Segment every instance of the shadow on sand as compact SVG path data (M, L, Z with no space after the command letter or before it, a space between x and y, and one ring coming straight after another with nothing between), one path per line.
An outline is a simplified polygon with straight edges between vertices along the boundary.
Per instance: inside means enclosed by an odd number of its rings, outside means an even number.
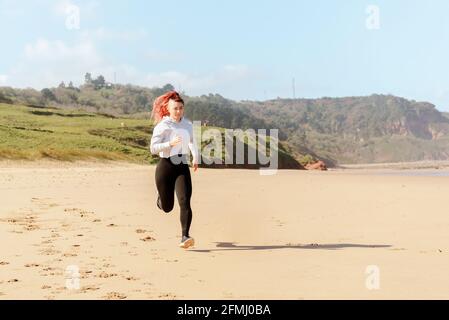
M200 250L192 249L188 251L203 252L228 251L237 250L263 250L286 249L311 249L332 250L336 250L348 248L388 248L392 245L374 245L342 243L336 244L318 244L314 243L305 245L301 244L272 245L253 246L249 245L237 245L232 242L216 242L216 247L220 249Z

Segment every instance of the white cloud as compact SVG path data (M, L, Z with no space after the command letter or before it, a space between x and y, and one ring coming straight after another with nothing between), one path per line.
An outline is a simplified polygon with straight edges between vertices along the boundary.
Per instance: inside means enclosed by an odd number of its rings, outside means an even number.
M260 72L245 65L232 64L223 66L215 70L203 74L182 72L175 70L170 70L158 73L147 73L132 65L125 63L112 63L98 51L92 39L83 38L77 42L69 44L60 40L51 40L40 38L25 45L22 53L19 57L19 61L10 69L4 72L9 76L0 78L1 83L8 81L8 85L16 87L32 87L39 90L45 87L55 87L62 81L72 81L76 85L83 84L85 72L89 72L95 77L101 74L105 77L107 81L125 84L129 83L146 87L162 86L170 82L178 90L182 90L191 95L198 95L210 93L218 93L231 98L247 98L247 90L255 86L253 78L261 79Z
M170 71L158 73L151 73L146 76L146 85L150 87L157 86L161 86L170 83L178 89L181 89L192 95L199 95L211 92L223 93L224 91L231 92L237 92L248 80L257 75L257 71L251 70L247 65L225 65L219 69L208 74L197 75L195 74L190 74L174 71Z
M18 63L11 68L8 73L11 85L20 87L29 86L39 89L45 87L58 85L60 81L74 81L74 83L80 83L85 73L105 64L103 57L97 51L93 43L89 42L80 42L70 45L60 40L52 41L42 38L40 38L32 43L26 44L22 54Z
M35 61L36 60L44 60L56 62L59 61L69 61L71 60L80 62L87 62L93 65L98 64L101 60L92 42L81 42L71 46L68 45L64 42L59 40L51 41L41 38L39 38L33 43L26 44L24 52L26 59Z
M52 41L44 38L40 38L25 46L19 60L8 72L8 84L15 87L32 87L38 89L57 86L62 81L72 81L76 85L83 84L85 72L89 72L95 77L101 74L105 77L107 81L113 82L115 77L118 83L129 83L145 85L145 74L134 66L124 63L111 63L104 57L99 52L93 42L89 41L80 41L72 45L60 40Z

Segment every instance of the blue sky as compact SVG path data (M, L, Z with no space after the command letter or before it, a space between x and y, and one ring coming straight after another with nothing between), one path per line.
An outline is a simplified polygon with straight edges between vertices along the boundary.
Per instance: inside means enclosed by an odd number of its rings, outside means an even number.
M405 98L431 102L440 110L449 112L449 0L422 1L396 0L371 1L355 0L280 1L254 0L239 1L235 0L220 1L200 0L163 2L159 1L42 0L26 1L0 0L0 36L2 43L0 66L0 86L27 87L40 88L57 85L62 80L81 84L85 73L89 71L94 75L103 74L107 80L127 83L151 87L168 83L190 95L217 93L235 100L263 100L279 97L288 98L293 96L292 79L295 78L295 96L309 98L369 95L373 93L398 95ZM73 8L79 8L79 24L73 24Z

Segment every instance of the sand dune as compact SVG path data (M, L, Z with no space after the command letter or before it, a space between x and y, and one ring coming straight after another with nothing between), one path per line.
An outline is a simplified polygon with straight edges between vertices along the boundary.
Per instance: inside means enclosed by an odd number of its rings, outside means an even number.
M2 244L0 258L0 299L304 299L359 298L376 299L449 298L447 267L449 263L449 218L445 202L449 189L448 177L376 175L364 170L319 172L283 170L272 176L261 176L257 170L227 170L200 169L192 175L194 192L192 200L193 218L191 233L196 239L196 246L188 251L177 247L180 237L179 207L169 214L159 211L155 204L154 166L90 163L67 164L48 162L2 162L0 166L0 234ZM379 272L376 282L380 287L370 287L373 274L371 265Z

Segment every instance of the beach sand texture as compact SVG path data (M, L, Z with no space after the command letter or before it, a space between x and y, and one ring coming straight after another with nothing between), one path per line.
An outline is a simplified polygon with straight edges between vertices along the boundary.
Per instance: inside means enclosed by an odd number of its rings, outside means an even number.
M449 215L447 200L449 192L449 178L443 177L376 175L365 169L321 172L282 170L271 176L260 175L258 170L224 169L200 169L195 173L191 170L193 185L191 234L196 240L195 248L184 250L179 248L180 234L179 208L177 204L171 214L157 210L154 178L155 166L123 164L37 162L33 163L5 162L0 165L0 195L1 203L0 226L1 247L0 262L0 299L360 299L449 299ZM68 271L79 270L79 276Z

